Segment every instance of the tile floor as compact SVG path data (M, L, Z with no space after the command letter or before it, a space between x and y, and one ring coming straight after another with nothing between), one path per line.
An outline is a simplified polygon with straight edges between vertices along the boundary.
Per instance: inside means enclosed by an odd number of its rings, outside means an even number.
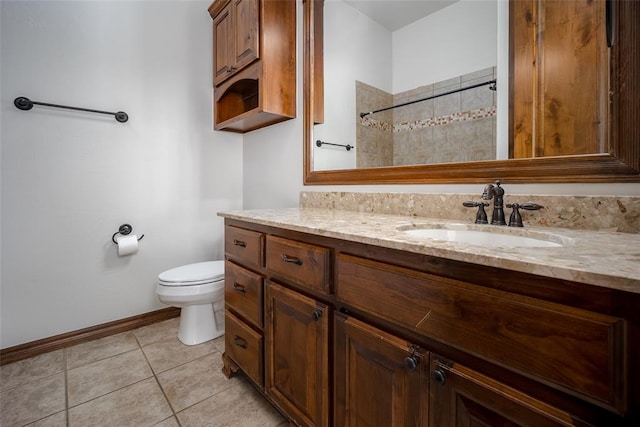
M280 414L241 376L227 380L221 372L221 354L224 349L224 337L195 346L184 346L177 338L178 318L41 355L0 367L0 427L24 426L43 427L127 426L190 427L220 426L262 427L288 425Z

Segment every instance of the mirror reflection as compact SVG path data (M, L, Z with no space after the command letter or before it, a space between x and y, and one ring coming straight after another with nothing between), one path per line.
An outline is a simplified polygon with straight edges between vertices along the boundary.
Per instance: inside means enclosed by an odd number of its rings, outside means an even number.
M536 9L528 2L489 0L429 1L374 0L325 0L324 5L324 121L313 127L311 141L313 153L311 169L315 171L348 170L533 158L599 154L608 152L608 48L605 36L605 3L581 0L562 2L540 2Z
M497 94L490 82L507 72L498 73L498 39L500 30L506 39L506 23L498 24L498 1L395 1L325 0L324 7L324 89L325 100L324 123L316 125L313 130L313 170L346 169L503 159L508 155L507 141L500 148L497 143ZM500 122L506 134L506 116ZM387 110L368 114L379 109Z

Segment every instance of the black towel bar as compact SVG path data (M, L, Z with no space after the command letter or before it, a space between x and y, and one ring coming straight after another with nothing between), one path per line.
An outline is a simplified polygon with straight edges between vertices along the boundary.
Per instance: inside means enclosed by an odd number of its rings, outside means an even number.
M67 109L81 111L90 112L102 114L113 115L118 122L123 123L128 121L128 115L124 112L120 111L116 112L110 112L92 109L81 108L48 103L32 101L28 98L24 97L19 97L14 100L14 105L19 109L24 110L28 110L32 109L34 105L39 105L51 107Z

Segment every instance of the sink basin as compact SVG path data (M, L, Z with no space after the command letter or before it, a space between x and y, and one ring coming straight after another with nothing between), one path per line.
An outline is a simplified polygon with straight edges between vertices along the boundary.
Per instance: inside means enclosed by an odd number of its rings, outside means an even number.
M437 240L470 244L485 246L528 247L561 247L563 244L548 240L490 231L464 230L460 230L437 228L426 228L424 229L416 229L404 230L404 232L410 236L421 239Z

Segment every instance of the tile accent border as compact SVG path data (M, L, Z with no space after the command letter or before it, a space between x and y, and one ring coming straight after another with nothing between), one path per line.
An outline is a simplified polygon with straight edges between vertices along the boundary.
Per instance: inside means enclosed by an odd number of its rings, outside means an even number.
M170 307L163 309L114 321L54 336L6 348L0 350L0 365L4 365L52 351L72 346L89 341L127 331L180 316L180 309L176 307Z
M384 131L389 131L395 133L444 125L492 117L496 116L496 106L490 106L467 111L454 113L446 115L408 122L397 123L389 123L365 116L361 120L362 125L368 127Z
M640 197L594 196L516 195L506 194L504 203L518 203L535 202L545 207L538 211L529 211L521 210L524 226L556 227L589 230L601 230L631 233L640 233ZM452 220L472 223L475 219L476 209L463 207L462 203L467 200L480 201L480 194L431 194L409 193L319 192L310 192L302 191L300 195L300 208L319 208L343 210ZM492 209L491 204L485 209L490 220ZM508 222L511 210L505 207L505 215Z

